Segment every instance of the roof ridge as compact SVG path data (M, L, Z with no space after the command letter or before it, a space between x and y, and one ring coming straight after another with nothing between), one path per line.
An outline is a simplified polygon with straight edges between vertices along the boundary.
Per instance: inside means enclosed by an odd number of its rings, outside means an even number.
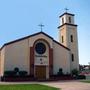
M53 39L53 38L44 32L40 31L40 32L35 33L21 38L8 42L3 45L0 49L1 50L4 46L17 42L31 37L39 34L43 34L47 36L52 39Z

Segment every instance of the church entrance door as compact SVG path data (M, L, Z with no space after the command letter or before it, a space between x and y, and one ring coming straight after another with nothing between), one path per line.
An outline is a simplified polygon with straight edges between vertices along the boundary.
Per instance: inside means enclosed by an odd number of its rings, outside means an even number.
M37 79L41 80L46 79L46 66L35 66L35 75L36 79Z

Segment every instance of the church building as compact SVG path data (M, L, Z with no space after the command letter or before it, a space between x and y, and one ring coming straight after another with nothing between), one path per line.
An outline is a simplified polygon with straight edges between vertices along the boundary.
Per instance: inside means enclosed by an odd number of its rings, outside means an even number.
M60 24L58 28L59 32L59 42L55 40L54 39L54 38L47 34L41 31L41 32L36 33L29 36L24 37L14 41L9 42L3 45L0 49L0 77L4 76L6 70L7 71L12 71L16 68L17 68L21 71L26 71L27 73L27 75L34 76L32 77L43 79L49 79L51 75L57 75L58 72L60 68L61 68L64 74L70 74L73 69L75 69L79 70L79 64L78 47L78 43L77 30L77 26L74 21L74 16L76 15L66 12L59 17L60 19Z

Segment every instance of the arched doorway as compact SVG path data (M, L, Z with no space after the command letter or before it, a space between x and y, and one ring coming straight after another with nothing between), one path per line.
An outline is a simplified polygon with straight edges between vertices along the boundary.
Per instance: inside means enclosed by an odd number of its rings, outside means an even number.
M46 40L42 39L39 39L34 42L33 47L30 47L30 75L37 79L44 79L44 80L49 78L49 77L53 75L53 48L50 47L50 45Z

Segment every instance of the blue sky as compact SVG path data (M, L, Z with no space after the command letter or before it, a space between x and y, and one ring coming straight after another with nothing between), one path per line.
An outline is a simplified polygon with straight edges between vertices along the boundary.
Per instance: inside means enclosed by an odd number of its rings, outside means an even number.
M69 8L69 12L75 14L75 22L78 26L78 38L79 52L79 56L80 64L88 64L89 61L90 63L90 9L90 0L0 0L0 45L1 47L4 43L17 39L40 31L40 27L37 26L41 23L43 23L45 26L43 30L43 31L51 36L56 40L58 40L58 31L57 27L59 26L59 17L63 12L64 14L64 9L65 7Z

